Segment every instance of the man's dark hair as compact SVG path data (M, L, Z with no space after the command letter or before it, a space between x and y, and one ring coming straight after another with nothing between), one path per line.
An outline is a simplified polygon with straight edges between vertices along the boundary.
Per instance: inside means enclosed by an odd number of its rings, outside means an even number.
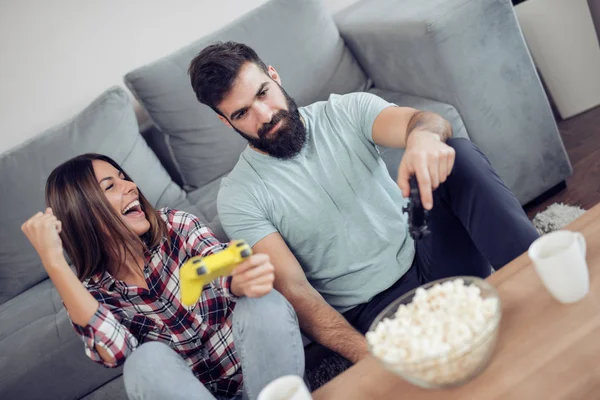
M268 69L264 62L260 59L254 50L245 44L230 41L226 42L218 42L203 49L192 61L189 67L188 72L190 76L192 87L199 102L209 106L220 115L222 113L216 108L223 100L230 91L235 80L241 68L245 63L250 62L254 63L267 73Z

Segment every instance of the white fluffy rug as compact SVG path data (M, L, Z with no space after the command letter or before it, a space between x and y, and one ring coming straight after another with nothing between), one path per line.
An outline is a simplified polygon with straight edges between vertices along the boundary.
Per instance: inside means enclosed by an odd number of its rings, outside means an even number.
M557 230L562 229L563 227L583 214L585 210L577 206L566 205L562 203L554 203L545 210L537 214L532 220L534 225L540 234L548 233Z

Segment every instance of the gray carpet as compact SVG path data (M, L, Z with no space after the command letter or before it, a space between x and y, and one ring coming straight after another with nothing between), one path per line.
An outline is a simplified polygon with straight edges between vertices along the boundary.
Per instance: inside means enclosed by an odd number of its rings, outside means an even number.
M351 366L350 362L336 353L329 350L318 344L313 343L306 348L306 360L305 381L312 392Z
M583 214L585 210L579 207L575 206L566 205L562 203L554 203L545 210L537 214L534 217L532 221L534 225L540 234L548 233L562 228Z
M306 370L305 379L310 389L315 390L351 366L351 363L344 358L320 345L314 343L306 347ZM532 220L532 222L540 234L548 233L562 228L585 212L582 208L558 203L554 203L545 210L537 214Z

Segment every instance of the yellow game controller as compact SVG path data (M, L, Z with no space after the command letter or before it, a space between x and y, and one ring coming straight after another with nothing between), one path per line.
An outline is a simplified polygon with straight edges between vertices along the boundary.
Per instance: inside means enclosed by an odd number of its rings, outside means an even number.
M235 240L230 243L228 247L217 253L205 257L199 256L192 257L186 261L180 270L181 292L181 300L183 305L190 306L197 302L205 285L219 277L231 275L234 268L252 254L252 249L244 240Z

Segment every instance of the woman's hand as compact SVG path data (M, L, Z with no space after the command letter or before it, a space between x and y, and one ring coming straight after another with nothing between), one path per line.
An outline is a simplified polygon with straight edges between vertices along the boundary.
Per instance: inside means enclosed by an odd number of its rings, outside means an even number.
M53 214L51 208L47 208L45 213L38 212L23 224L21 228L33 246L40 257L43 264L46 269L65 261L64 257L62 243L59 234L61 231L61 223Z
M244 296L249 297L261 297L267 294L273 289L274 275L274 267L270 262L268 254L254 254L238 265L233 271L232 275L231 292L238 297Z

